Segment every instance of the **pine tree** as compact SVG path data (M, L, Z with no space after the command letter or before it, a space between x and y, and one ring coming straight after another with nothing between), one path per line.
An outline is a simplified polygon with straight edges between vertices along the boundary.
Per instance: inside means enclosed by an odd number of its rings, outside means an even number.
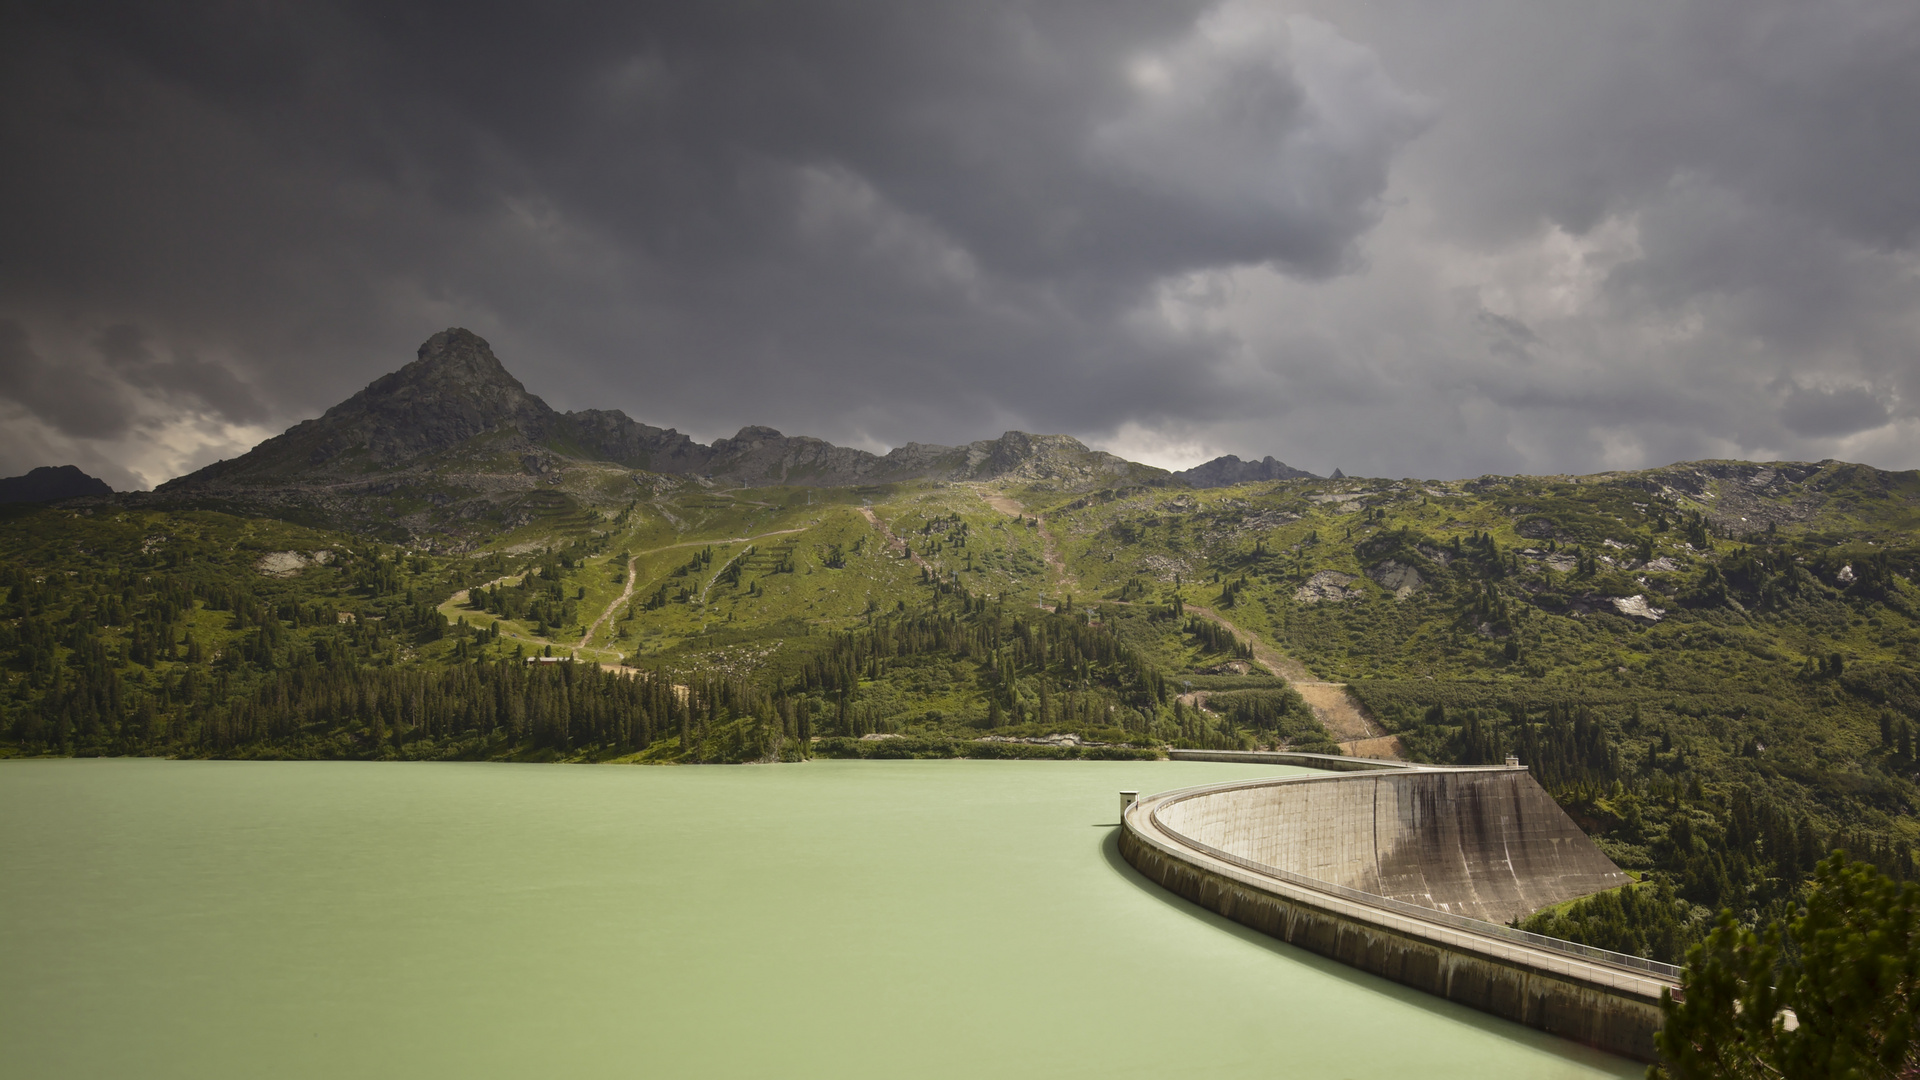
M1664 1060L1648 1076L1682 1080L1718 1080L1729 1077L1779 1077L1789 1079L1907 1077L1920 1074L1920 885L1899 883L1838 853L1819 864L1804 913L1784 925L1777 922L1759 933L1742 927L1731 911L1723 911L1709 939L1689 951L1681 1001L1663 992L1664 1028L1654 1037ZM1789 1030L1785 1011L1792 1010L1797 1024Z

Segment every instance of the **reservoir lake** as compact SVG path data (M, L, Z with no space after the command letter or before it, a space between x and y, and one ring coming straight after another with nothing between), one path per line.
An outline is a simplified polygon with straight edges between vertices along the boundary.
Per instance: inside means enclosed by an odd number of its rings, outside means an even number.
M207 762L114 759L0 761L0 1077L1061 1077L1542 1078L1639 1077L1644 1067L1466 1009L1283 945L1171 896L1124 865L1115 844L1120 789L1146 792L1298 769L1193 762L820 761L776 766L647 767L482 764Z

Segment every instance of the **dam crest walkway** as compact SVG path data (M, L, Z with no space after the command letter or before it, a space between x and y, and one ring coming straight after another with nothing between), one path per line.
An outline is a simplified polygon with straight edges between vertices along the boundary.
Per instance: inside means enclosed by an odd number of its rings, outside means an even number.
M1172 751L1175 758L1294 765L1329 771L1213 784L1142 796L1124 808L1120 840L1123 857L1162 886L1255 929L1387 978L1608 1051L1652 1062L1662 992L1678 992L1678 967L1503 926L1533 910L1628 882L1521 766L1444 767L1335 756L1276 752Z

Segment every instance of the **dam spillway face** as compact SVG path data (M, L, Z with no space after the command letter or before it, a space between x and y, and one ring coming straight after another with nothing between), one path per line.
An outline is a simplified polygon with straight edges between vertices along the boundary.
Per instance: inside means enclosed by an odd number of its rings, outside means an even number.
M1678 968L1512 929L1508 923L1535 910L1629 882L1522 767L1452 768L1274 752L1172 751L1175 756L1344 770L1227 783L1146 795L1125 806L1119 840L1122 857L1154 882L1205 908L1284 941L1437 996L1618 1054L1653 1062L1662 991L1678 987Z
M1629 883L1629 878L1606 857L1525 770L1492 771L1397 771L1345 775L1302 782L1210 792L1170 801L1158 813L1164 826L1210 846L1258 863L1360 891L1489 922L1506 924L1538 909Z

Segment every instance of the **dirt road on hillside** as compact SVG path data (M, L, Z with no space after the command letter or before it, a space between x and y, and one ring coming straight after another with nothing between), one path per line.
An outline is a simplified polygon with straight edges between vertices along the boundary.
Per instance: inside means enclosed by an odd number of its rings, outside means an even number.
M1014 517L1031 517L1037 524L1037 531L1042 544L1043 561L1052 573L1061 595L1069 595L1078 588L1078 583L1066 565L1055 537L1048 528L1044 518L1036 514L1028 514L1023 504L1005 495L981 493L981 497L988 506L997 511Z
M880 535L893 551L905 554L916 567L924 568L926 564L922 557L912 549L909 543L892 532L870 507L862 506L858 511Z
M601 625L607 623L622 604L630 601L634 591L634 576L638 555L632 555L628 562L625 574L625 587L623 591L585 631L576 648L581 649L588 647L590 640Z
M1346 754L1353 756L1404 759L1404 752L1397 737L1384 734L1366 715L1344 684L1317 679L1298 661L1275 650L1258 636L1241 629L1211 609L1189 604L1186 610L1221 625L1250 644L1255 661L1291 684Z

